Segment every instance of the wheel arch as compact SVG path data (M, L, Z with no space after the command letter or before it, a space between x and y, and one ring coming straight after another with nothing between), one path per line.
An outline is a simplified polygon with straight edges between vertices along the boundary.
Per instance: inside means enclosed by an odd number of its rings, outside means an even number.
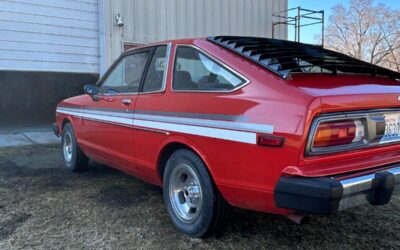
M71 123L72 125L72 121L68 118L66 117L64 118L63 119L61 125L61 131L62 131L64 127L67 123Z
M215 176L211 165L205 154L192 142L185 139L177 139L173 140L169 140L165 142L161 148L157 162L157 171L159 179L161 184L163 183L163 177L166 165L169 158L176 150L183 149L187 149L191 151L197 155L203 161L206 166L206 168L210 174L211 177L215 184L216 184L215 180Z

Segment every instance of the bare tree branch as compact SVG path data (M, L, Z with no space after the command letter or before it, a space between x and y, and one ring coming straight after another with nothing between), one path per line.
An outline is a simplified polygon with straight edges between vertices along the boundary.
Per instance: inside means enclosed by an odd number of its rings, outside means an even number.
M326 29L326 42L325 46L330 49L338 51L359 59L395 70L399 71L400 67L400 11L391 9L383 4L375 5L373 0L351 0L349 7L346 8L341 5L334 6L332 9L332 14L329 19L329 23Z

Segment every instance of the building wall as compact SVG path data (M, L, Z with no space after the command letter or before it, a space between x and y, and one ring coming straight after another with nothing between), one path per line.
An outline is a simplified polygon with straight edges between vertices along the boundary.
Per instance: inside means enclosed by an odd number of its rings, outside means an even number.
M4 70L60 72L93 73L98 73L99 69L99 41L98 18L98 0L9 0L0 0L0 70Z
M9 124L15 122L26 122L28 125L30 119L34 120L37 118L49 123L55 120L55 108L57 103L63 99L83 93L83 84L95 83L98 78L98 74L89 74L50 72L16 71L0 71L0 84L1 88L0 95L0 127L5 124Z
M0 0L0 117L7 117L7 119L0 119L0 126L5 122L27 120L38 116L45 121L54 121L54 113L56 104L62 99L82 93L82 86L87 83L94 83L98 80L99 64L99 22L98 13L99 9L98 0Z
M237 35L271 37L272 33L272 13L287 9L288 0L100 0L103 5L104 17L104 45L105 47L102 64L106 66L100 68L106 68L118 57L122 50L122 42L144 43L177 38L200 37L214 35ZM283 26L279 26L276 31L276 38L287 39L287 29ZM115 18L119 12L124 20L124 26L118 27L116 23Z
M95 83L102 72L121 54L123 42L144 43L176 38L199 37L213 35L242 35L271 37L272 12L287 9L287 0L0 0L0 83L2 90L0 94L0 116L25 117L29 114L38 114L53 119L55 106L61 99L82 93L82 86L87 83ZM125 26L118 27L114 18L120 12ZM278 38L286 38L287 34L284 28L277 29Z

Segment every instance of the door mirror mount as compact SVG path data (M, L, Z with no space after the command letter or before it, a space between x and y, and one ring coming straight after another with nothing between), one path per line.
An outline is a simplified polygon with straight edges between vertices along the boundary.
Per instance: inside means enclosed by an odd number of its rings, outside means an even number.
M90 95L92 99L92 100L97 101L99 98L97 96L99 93L99 88L96 86L92 84L87 84L85 85L84 86L84 93Z

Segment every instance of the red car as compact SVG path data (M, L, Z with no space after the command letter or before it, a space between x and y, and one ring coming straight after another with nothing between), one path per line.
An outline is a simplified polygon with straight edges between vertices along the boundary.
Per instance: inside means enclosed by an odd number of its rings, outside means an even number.
M173 224L181 231L193 237L205 237L219 229L230 205L251 210L286 215L293 219L305 214L331 214L355 206L368 204L381 205L389 202L400 181L400 74L317 46L264 38L218 36L201 39L174 40L152 44L125 52L95 85L85 85L85 94L62 101L57 107L55 133L62 136L62 149L66 170L77 171L87 166L89 158L104 163L156 185L162 186L165 206Z

